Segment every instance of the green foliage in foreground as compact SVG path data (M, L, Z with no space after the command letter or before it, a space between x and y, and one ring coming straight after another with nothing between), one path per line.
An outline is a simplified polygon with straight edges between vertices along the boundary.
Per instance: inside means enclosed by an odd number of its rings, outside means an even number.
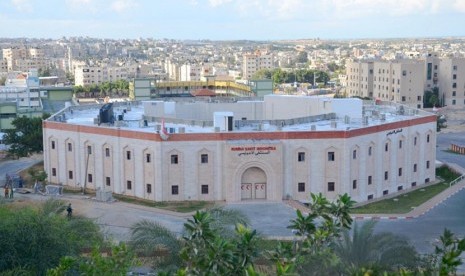
M20 209L12 209L6 204L0 206L0 271L12 271L13 275L19 275L27 273L31 273L35 275L44 275L48 269L57 265L63 256L75 256L79 254L82 248L90 247L93 244L102 242L102 237L99 227L92 221L85 218L75 217L69 221L62 213L65 209L66 203L52 199L46 202L38 208L28 207ZM21 272L22 269L27 272Z

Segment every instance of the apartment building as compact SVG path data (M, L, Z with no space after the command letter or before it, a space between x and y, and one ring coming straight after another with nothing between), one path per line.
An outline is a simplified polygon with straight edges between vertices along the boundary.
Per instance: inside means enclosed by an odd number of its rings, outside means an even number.
M409 60L394 60L392 61L368 61L350 62L346 65L347 79L347 88L348 96L352 97L356 96L361 97L367 97L387 101L393 101L417 108L423 108L424 81L424 63L419 61Z
M374 62L354 62L348 63L346 68L347 74L347 87L348 95L352 97L356 96L361 97L373 97Z
M252 53L248 53L243 55L243 79L251 79L254 74L258 71L264 69L274 69L273 58L272 53L257 50L256 52Z
M200 81L201 77L202 67L201 65L185 64L181 66L180 67L180 81Z
M441 58L439 64L438 77L439 81L438 85L439 91L439 96L443 104L449 107L456 108L463 108L465 105L465 58Z
M426 66L424 67L425 71L425 83L424 90L426 91L431 90L436 87L438 87L439 70L440 58L439 58L437 53L429 53L425 58L425 64Z
M16 48L7 48L2 50L3 57L7 62L7 67L8 71L27 71L32 68L44 68L49 65L45 58L43 49L39 48L34 48L18 47Z
M77 66L75 69L75 85L85 86L94 85L94 84L98 85L104 82L114 82L118 80L128 80L129 75L134 75L134 73L129 72L127 67L116 67L94 66Z

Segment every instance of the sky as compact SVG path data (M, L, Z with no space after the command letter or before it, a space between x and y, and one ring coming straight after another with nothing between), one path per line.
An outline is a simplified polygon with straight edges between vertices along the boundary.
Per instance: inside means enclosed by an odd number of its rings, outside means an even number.
M312 39L401 38L412 37L465 37L465 0L0 0L0 37L5 38L27 37L32 38L52 38L86 36L98 38L107 38L120 39L124 38L185 39L236 40L240 39L263 40Z

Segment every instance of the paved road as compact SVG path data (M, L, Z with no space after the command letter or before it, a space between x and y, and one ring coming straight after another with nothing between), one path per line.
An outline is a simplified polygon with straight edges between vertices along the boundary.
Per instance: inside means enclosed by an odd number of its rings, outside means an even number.
M14 173L18 172L35 164L41 161L42 161L42 157L38 155L33 155L35 156L22 158L16 160L12 160L0 161L0 187L4 186L6 172L7 173Z
M458 132L456 133L439 133L437 136L437 154L436 158L440 161L446 163L455 163L459 165L465 169L465 156L453 153L446 152L450 147L452 143L459 145L465 146L465 132Z

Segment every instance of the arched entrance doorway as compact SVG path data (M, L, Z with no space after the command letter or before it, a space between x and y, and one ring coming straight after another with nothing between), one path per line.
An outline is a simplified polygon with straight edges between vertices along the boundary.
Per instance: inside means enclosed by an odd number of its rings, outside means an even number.
M261 169L257 167L250 167L242 173L241 182L241 200L256 199L266 199L266 188L267 180L266 173Z

